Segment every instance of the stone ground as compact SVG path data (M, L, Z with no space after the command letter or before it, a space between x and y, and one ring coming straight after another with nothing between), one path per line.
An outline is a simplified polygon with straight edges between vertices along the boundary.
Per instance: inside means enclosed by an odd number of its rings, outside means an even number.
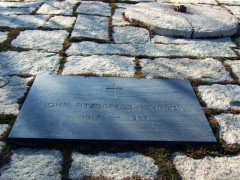
M127 21L123 14L127 8L141 2L151 2L155 0L124 0L99 2L70 0L41 0L37 1L29 0L0 0L0 157L0 179L107 179L210 179L228 179L235 180L240 179L240 58L240 37L236 34L231 37L196 39L186 39L156 35L150 30ZM217 139L219 143L209 146L195 146L191 145L173 146L154 146L132 145L126 146L80 145L62 144L34 147L10 145L6 142L6 138L14 122L26 94L31 86L33 79L36 74L80 75L78 76L93 75L116 77L175 79L186 79L190 80ZM182 3L200 4L220 6L233 15L235 19L240 19L240 0L156 0L161 3L177 4Z

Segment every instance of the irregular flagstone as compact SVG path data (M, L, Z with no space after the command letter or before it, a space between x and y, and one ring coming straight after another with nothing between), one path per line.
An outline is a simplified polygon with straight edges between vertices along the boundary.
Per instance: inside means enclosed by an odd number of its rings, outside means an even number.
M217 3L223 4L236 5L240 5L240 1L238 0L216 0L219 2Z
M31 13L36 9L32 8L4 8L0 7L0 14L6 15L21 14L29 14Z
M182 45L176 45L154 44L149 43L145 44L101 44L87 41L83 41L79 43L73 43L71 47L67 51L67 55L129 55L136 56L159 57L184 57L188 56L199 57L238 57L229 47L222 46L208 45L210 46L202 45L196 45L192 44Z
M46 31L40 30L24 30L26 31L21 31L19 36L15 39L12 41L12 45L16 47L26 48L40 50L45 50L51 52L57 52L61 50L62 49L64 40L66 39L69 33L67 31L61 30Z
M9 16L5 15L0 15L0 27L4 27L19 28L35 28L42 27L44 25L48 18L48 16L44 15L13 15Z
M55 16L53 17L52 17L48 20L44 26L44 27L49 28L60 28L58 29L68 28L72 27L76 19L76 17L60 16Z
M175 153L173 159L173 161L177 170L183 179L185 180L191 179L191 180L222 179L239 179L240 175L240 168L239 164L240 160L240 154L239 154L235 156L215 157L208 156L202 159L195 159L188 157L185 155L181 153Z
M27 89L26 85L29 80L33 78L29 78L25 79L13 76L14 77L1 77L0 75L0 95L1 93L0 100L0 114L14 114L16 115L19 111L19 104L17 103L19 98L23 97Z
M231 144L240 144L240 115L238 114L221 114L213 117L218 121L220 127L219 128L220 139L221 137L226 143Z
M6 40L8 36L8 32L0 32L0 43L4 42Z
M109 74L118 76L123 77L133 77L135 70L134 58L119 56L115 55L111 56L99 56L93 55L95 56L90 56L86 57L82 56L71 56L67 58L67 62L64 67L62 74L65 75L77 74L86 73L94 73L101 76L105 74Z
M150 42L150 40L149 31L147 29L143 28L128 26L124 27L114 27L113 30L113 38L115 43L145 43Z
M121 8L117 8L119 9L115 9L114 14L112 17L112 25L115 26L125 26L131 24L127 21L125 21L122 14L126 11L125 10Z
M108 20L110 20L106 17L95 16L89 15L78 15L78 17L75 24L74 29L72 33L71 37L77 39L86 39L84 38L91 39L97 39L107 41L109 41L108 26Z
M42 74L56 74L59 68L60 64L61 57L58 55L53 53L49 53L38 51L33 50L31 51L25 51L21 52L9 51L0 52L0 74L1 76L17 74L29 74L33 75Z
M234 60L229 60L224 62L229 65L231 66L229 67L231 67L233 72L235 73L239 80L240 78L240 60L232 61Z
M182 59L172 59L160 58L152 60L148 59L143 59L141 60L142 72L144 73L147 78L162 77L173 79L196 79L208 81L213 81L211 82L217 81L232 80L232 79L229 75L229 74L221 63L215 59L209 58L202 60L194 60L186 58Z
M116 3L114 4L118 7L116 8L125 8L123 10L125 11L126 8L136 5L134 4L128 3L128 1L125 2L127 3L121 2L123 3Z
M0 2L0 7L11 8L34 8L38 7L42 4L43 4L45 0L39 0L35 2Z
M217 2L214 0L156 0L157 2L166 3L176 3L176 5L179 4L210 4L217 5Z
M68 0L62 1L50 0L48 1L47 1L41 6L37 12L39 14L57 14L68 15L72 15L74 6L80 1L76 0Z
M240 86L234 85L227 85L213 84L215 85L207 86L199 86L198 89L200 93L203 100L204 101L206 102L208 108L213 108L222 109L226 110L230 108L233 109L240 110Z
M236 17L240 19L240 6L223 6L225 7L233 13Z
M138 176L149 179L154 179L158 170L157 166L154 164L154 160L141 154L133 152L121 153L116 153L114 154L102 152L96 155L89 155L81 154L77 152L73 152L72 156L73 160L72 165L69 172L69 179L81 179L85 176L103 176L109 178L117 179L130 178L133 176Z
M208 46L209 45L220 46L237 47L236 44L233 43L230 37L214 39L194 39L176 38L172 37L160 36L156 35L152 40L152 42L156 43L169 44L189 44L204 45Z
M77 9L76 12L82 14L96 15L103 16L111 16L111 7L107 4L109 3L105 3L96 1L83 1Z
M188 4L186 5L188 13L180 13L175 11L175 7L171 4L157 3L139 3L134 6L129 7L125 12L125 16L132 22L141 25L146 26L152 30L157 34L167 36L181 36L189 38L191 37L196 38L209 37L213 37L230 36L238 33L238 20L231 14L225 9L219 6L214 6L199 4Z
M5 143L1 141L0 142L0 155L2 151L4 146L5 146Z
M10 126L7 124L0 124L0 138L2 138L6 132L10 129Z
M0 168L1 178L2 180L17 179L21 180L28 179L42 179L40 180L49 179L60 180L61 176L60 172L62 168L61 165L62 161L62 157L61 152L57 150L27 149L17 149L19 150L14 150L9 163L4 165Z

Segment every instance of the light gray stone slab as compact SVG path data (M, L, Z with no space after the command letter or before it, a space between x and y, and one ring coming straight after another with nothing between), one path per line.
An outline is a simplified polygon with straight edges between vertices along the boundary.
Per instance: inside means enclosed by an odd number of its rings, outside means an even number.
M0 32L0 43L4 42L6 40L8 36L8 32Z
M239 179L240 175L240 168L239 164L240 160L240 154L234 156L216 157L206 156L205 158L201 159L195 159L188 157L185 155L181 153L175 153L173 159L173 161L177 170L183 179L199 180L212 179L220 179L224 180L231 179Z
M61 165L62 161L62 157L61 152L57 150L37 149L17 149L12 152L11 161L7 164L3 165L0 170L2 180L16 179L20 180L33 179L37 179L41 180L48 179L60 180L61 176L60 172L62 168Z
M114 27L113 30L113 36L114 42L118 44L125 43L146 43L150 42L150 38L149 31L147 29L138 27L127 26L125 27Z
M44 27L49 28L59 28L57 29L71 28L73 25L76 19L76 17L60 16L55 16L53 17L52 17L48 20L44 26Z
M207 86L199 86L198 89L200 93L203 100L204 101L206 102L208 108L214 108L227 110L228 108L240 110L240 104L239 106L240 100L240 86L234 85L227 85L213 84L215 85Z
M217 5L217 2L214 0L156 0L157 2L164 3L175 3L176 5L181 4L210 4Z
M119 153L114 154L102 152L96 155L89 155L81 154L77 152L73 152L72 156L73 160L72 165L69 172L69 179L81 179L85 176L102 176L113 179L117 179L130 178L133 176L139 176L143 178L150 179L154 179L158 170L157 166L154 164L154 160L141 154L133 152Z
M8 15L20 14L18 15L22 14L20 15L25 14L29 14L31 13L36 9L32 8L6 8L0 7L0 14L7 15Z
M16 115L19 111L19 106L17 102L21 97L23 97L27 89L26 85L27 83L31 78L25 79L17 77L1 77L0 75L0 95L1 93L0 100L0 114L4 113L5 114L14 114Z
M240 1L238 0L216 0L219 2L217 3L223 4L236 5L240 5Z
M233 71L236 75L238 78L239 80L240 78L240 60L232 61L234 60L229 60L224 62L229 65L231 66L229 67L231 67Z
M106 17L95 16L89 15L78 15L71 37L77 39L86 39L84 38L91 39L97 39L107 41L109 41L108 26L108 20L110 20Z
M224 6L225 7L233 13L236 17L240 19L240 6L226 6L228 5Z
M72 15L73 11L73 7L75 6L77 2L80 2L76 0L68 0L62 1L50 0L48 1L47 1L41 6L37 12L39 14L51 14L68 15Z
M221 114L213 117L218 121L220 127L219 128L219 132L220 138L221 138L228 144L240 144L240 115L238 114Z
M107 4L109 3L105 3L96 1L83 1L77 9L76 12L82 14L97 15L101 16L105 16L110 17L111 15L111 7Z
M195 39L177 38L172 37L160 36L156 35L152 40L152 42L156 43L165 44L191 44L202 45L206 45L206 47L210 45L219 46L237 47L236 44L233 43L230 37L214 39Z
M19 28L35 28L42 27L44 25L48 18L48 16L40 15L13 15L9 16L5 15L0 15L0 27L4 27Z
M43 1L45 0L37 0L39 1L31 2L0 2L0 7L9 8L34 8L38 7L45 2Z
M51 52L57 52L61 50L62 49L64 40L66 39L69 33L67 31L63 30L44 31L42 30L24 30L26 31L21 31L19 36L15 39L12 41L12 45L16 47L26 48L38 50L45 50Z
M93 55L95 56L90 56L86 57L82 56L71 56L67 58L67 63L66 63L62 73L63 75L87 73L94 73L101 76L105 74L109 74L118 76L123 77L133 77L135 70L134 58L119 56L115 55L111 56L101 56Z
M115 3L116 6L117 4L117 8L122 8L126 9L126 8L136 5L134 4L128 3L127 1L125 2L119 3ZM125 11L125 10L124 9L124 11Z
M199 4L198 5L188 4L186 5L188 13L179 13L174 10L175 6L171 4L157 3L139 3L134 6L129 7L125 12L125 16L132 22L141 25L146 26L152 30L158 35L171 36L181 36L189 38L191 37L195 38L212 37L230 36L238 33L238 20L231 14L225 9L219 6L214 6Z
M149 43L147 44L101 44L93 42L83 41L79 43L73 43L71 47L67 50L67 54L70 55L126 55L138 56L157 57L184 57L188 56L199 57L237 57L235 53L228 47L222 46L208 46L208 48L204 45L176 45L154 44Z
M1 155L4 145L5 147L5 142L0 141L0 153Z
M11 127L7 124L0 124L0 137L4 137L3 136L10 128Z
M125 12L125 9L121 8L117 8L119 9L115 9L114 14L112 17L112 25L115 26L124 26L129 25L131 24L127 21L125 21L122 14Z
M9 51L0 52L0 76L12 75L17 74L29 74L33 75L42 74L56 74L59 68L60 64L61 57L58 55L53 53L49 53L38 51L33 50L31 51L25 51L21 52Z
M186 58L182 59L172 59L161 58L152 60L148 59L142 59L141 61L142 71L148 79L149 78L160 77L164 77L172 79L195 79L208 81L215 82L217 81L232 80L228 73L220 62L214 59L210 58L205 59L201 60L194 60Z

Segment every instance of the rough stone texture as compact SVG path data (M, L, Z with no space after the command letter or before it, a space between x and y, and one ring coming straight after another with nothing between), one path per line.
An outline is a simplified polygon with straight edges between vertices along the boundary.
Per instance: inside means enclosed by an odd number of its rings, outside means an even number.
M21 97L23 97L27 89L26 84L31 78L25 79L17 77L1 77L0 75L0 95L1 93L0 100L0 114L4 113L5 114L16 114L20 111L18 109L19 107L19 106L17 102Z
M125 27L114 27L113 30L113 38L115 43L145 43L150 42L150 40L149 31L143 28L127 26Z
M240 115L238 114L221 114L213 117L218 121L220 128L219 127L219 132L220 138L222 138L226 143L231 144L240 144Z
M115 26L125 26L130 24L129 22L124 20L123 17L123 15L122 15L125 11L125 9L119 8L117 9L115 9L114 14L112 17L112 25Z
M164 3L168 3L183 4L210 4L217 5L217 2L214 0L156 0L157 2Z
M206 102L208 108L214 108L223 109L225 110L229 108L233 109L237 109L240 110L240 86L234 85L225 85L213 84L215 85L207 86L199 86L198 89L200 93L203 100L204 101Z
M13 154L11 157L11 161L7 164L3 165L0 170L1 176L1 180L18 179L18 180L35 179L43 180L48 179L60 180L61 179L61 175L60 173L61 169L62 157L61 152L57 150L45 150L24 149L13 150Z
M2 151L4 146L5 146L5 143L1 141L0 142L0 155Z
M68 15L72 15L73 12L73 8L77 2L80 2L77 0L68 0L62 1L50 0L48 1L47 1L41 6L37 12L39 14L57 14Z
M235 5L240 5L240 1L238 0L217 0L220 4L224 4Z
M19 28L35 28L42 27L44 25L48 18L48 16L42 15L13 15L9 16L5 15L0 15L0 27L4 27Z
M24 52L8 51L0 52L0 76L12 75L17 74L30 74L34 75L41 74L56 74L59 68L60 64L61 57L53 53L47 53L33 50L31 51L22 51Z
M111 7L107 4L109 3L105 3L96 1L85 1L85 2L83 1L77 9L76 12L82 14L96 15L103 16L111 16Z
M152 30L157 34L167 36L181 36L189 38L192 37L196 38L209 37L229 36L237 33L238 29L238 20L226 10L219 6L201 5L203 4L193 5L187 4L188 13L179 13L174 10L175 6L170 4L156 3L139 3L134 6L129 7L125 12L125 16L132 22L149 27Z
M109 153L101 152L97 155L86 155L75 152L73 152L72 156L73 160L72 165L70 169L69 175L70 179L80 179L86 176L104 176L109 178L118 179L122 179L127 177L138 176L149 179L154 179L155 176L158 169L156 165L154 164L154 160L150 158L134 152L120 153L113 154Z
M55 17L51 17L44 26L44 27L49 28L57 28L59 29L68 28L72 27L76 19L76 17L59 16L58 16L53 16Z
M0 7L11 8L34 8L39 7L42 3L43 5L44 0L39 0L36 2L0 2Z
M66 39L69 33L67 31L61 30L48 31L38 30L26 30L19 33L21 34L17 37L17 38L13 40L12 45L17 47L33 49L40 50L45 50L51 52L57 52L61 50L62 49L64 40Z
M186 180L191 179L191 180L222 179L222 180L233 179L237 180L240 176L240 168L239 164L240 160L240 154L239 154L235 156L218 157L214 157L208 156L202 159L194 159L186 156L181 153L175 153L174 156L173 161L178 171L183 179Z
M236 75L238 78L239 80L240 78L240 60L232 61L234 60L229 60L224 62L229 65L231 66L229 67L231 67L233 71Z
M106 17L95 16L89 15L78 15L78 17L75 24L74 29L72 33L71 37L77 39L97 39L107 41L109 41L108 28L108 18Z
M0 43L4 42L7 38L8 34L8 32L0 32Z
M214 39L191 39L168 37L164 36L160 36L156 35L152 40L152 42L156 43L165 44L187 44L204 45L208 46L210 45L217 46L221 46L236 47L236 46L232 41L230 37Z
M64 69L62 73L64 75L74 74L89 73L93 73L97 74L101 76L105 74L118 75L116 76L125 77L131 77L133 76L135 71L134 58L132 58L120 56L114 55L116 56L98 56L93 56L84 57L78 56L71 56L67 58L67 62Z
M2 138L6 132L10 129L10 126L7 124L0 124L0 138Z
M240 19L240 6L223 6L225 7L233 13L236 17ZM240 1L239 0L239 2L240 2Z
M6 15L21 14L29 14L31 13L36 9L32 8L4 8L0 7L0 14Z
M156 57L184 57L188 56L209 57L237 57L235 53L228 47L222 46L208 45L210 46L202 45L188 45L190 44L182 45L176 45L154 44L149 44L151 43L145 44L101 44L93 42L84 41L79 43L73 43L71 47L67 51L67 55L118 55L116 54L125 55L141 56Z
M208 81L213 81L211 82L217 81L232 80L228 73L220 62L214 59L209 58L202 60L192 60L187 58L181 59L172 59L161 58L152 60L148 59L142 59L141 61L142 71L145 75L147 78L160 77L164 77L172 79L196 79Z

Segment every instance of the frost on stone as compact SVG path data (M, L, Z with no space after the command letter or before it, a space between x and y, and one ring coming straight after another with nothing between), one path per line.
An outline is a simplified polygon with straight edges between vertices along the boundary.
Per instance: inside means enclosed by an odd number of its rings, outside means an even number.
M235 5L240 5L240 1L238 0L217 0L218 2L218 3L222 4Z
M113 38L115 43L146 43L150 42L149 31L147 29L143 28L127 26L125 27L114 27L113 30Z
M3 165L0 169L1 176L1 180L17 179L20 180L33 179L46 180L48 179L61 180L61 176L60 172L62 168L61 165L62 161L62 157L61 152L57 150L53 150L37 149L36 150L32 149L17 149L12 152L11 161L7 164Z
M240 19L240 6L223 6L225 7L233 13L231 14L233 14L238 18Z
M121 179L134 176L138 176L149 179L154 179L158 170L157 166L154 164L154 160L141 154L133 152L119 153L114 154L102 152L96 155L89 155L81 154L77 152L73 152L72 156L73 160L72 165L69 172L69 177L74 180L81 179L86 176L103 176L109 178L117 179Z
M29 74L33 75L42 74L56 74L59 68L60 64L61 57L58 55L54 53L49 53L33 50L29 51L18 52L14 51L8 51L0 52L0 76L12 75L21 74Z
M182 178L182 179L187 180L191 179L192 180L207 180L220 179L224 180L231 179L239 179L240 175L240 168L239 164L240 160L240 154L239 154L235 156L215 157L208 156L202 159L195 159L188 157L185 155L181 153L175 153L173 159L173 161L178 172Z
M4 27L19 28L31 28L36 29L34 28L42 27L44 25L48 18L48 16L44 15L9 15L11 16L5 15L0 15L0 27Z
M147 78L162 77L173 79L196 79L208 81L213 81L211 82L217 81L232 80L232 79L229 75L229 74L225 69L221 62L211 58L209 58L202 60L194 60L186 58L180 59L174 59L161 58L152 60L148 59L142 59L141 61L142 71L145 75Z
M0 7L0 14L7 15L12 15L16 14L19 15L26 14L30 14L36 9L32 8L4 8Z
M2 138L5 134L10 128L11 127L7 124L0 124L0 138Z
M4 42L6 40L8 36L8 32L0 32L0 43Z
M45 0L37 0L39 1L31 2L0 2L0 7L9 8L35 8L40 6Z
M25 79L18 77L12 76L14 77L1 77L0 75L0 114L17 114L19 111L19 104L17 103L19 98L23 97L25 92L26 92L27 88L26 83L32 78Z
M111 16L111 7L107 4L109 3L105 3L96 1L83 1L79 6L76 11L77 13L84 14L94 15L103 16L107 16L107 17Z
M76 0L66 0L62 1L50 0L48 1L47 1L41 6L37 12L39 14L49 14L68 15L72 15L74 6L80 1Z
M225 61L225 63L229 65L231 66L229 67L231 67L233 72L235 73L239 80L240 78L240 60L234 60L236 61L232 60Z
M125 77L133 77L135 70L134 58L119 56L115 55L111 56L101 56L93 55L95 56L90 56L86 57L82 56L71 56L67 58L67 63L66 63L62 73L63 75L80 74L89 73L93 73L101 76L105 74L116 75L116 76Z
M208 108L213 108L222 109L226 110L230 108L233 109L240 110L240 86L234 85L227 85L213 84L215 85L207 86L199 86L198 89L202 98L202 100L206 103Z
M217 5L217 2L214 0L156 0L157 2L164 3L169 3L184 4L210 4Z
M125 11L125 9L121 8L117 8L116 10L115 8L114 15L112 17L112 25L115 26L123 26L130 25L130 23L128 21L124 20L123 15L123 14Z
M219 132L220 138L221 138L228 144L240 144L240 115L238 114L221 114L213 117L218 121L219 125Z
M57 29L70 28L72 27L76 19L76 17L60 16L55 16L53 17L52 17L48 20L44 26L44 27L49 28L54 28L52 29L56 28Z
M108 26L108 18L106 17L97 16L87 15L79 14L81 15L78 15L74 28L71 37L73 38L82 40L83 39L97 39L107 41L109 41Z
M63 43L64 41L67 37L69 33L67 31L63 30L44 31L42 30L24 30L26 31L21 31L19 36L15 39L12 41L12 45L16 47L26 48L30 49L41 50L45 50L49 52L56 52L60 51L63 47Z

